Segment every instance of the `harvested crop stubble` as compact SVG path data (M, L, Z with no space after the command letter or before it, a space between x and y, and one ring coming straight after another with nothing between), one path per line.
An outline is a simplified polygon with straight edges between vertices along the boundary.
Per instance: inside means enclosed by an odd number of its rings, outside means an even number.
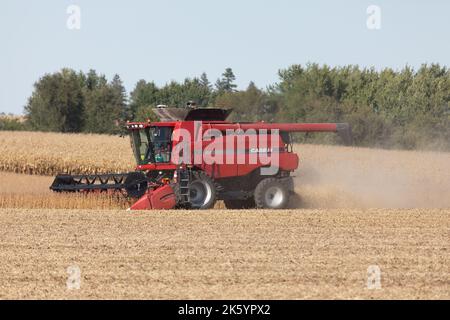
M323 299L341 298L346 299L376 298L383 299L450 299L449 281L449 210L416 209L412 210L347 210L316 210L254 211L250 210L178 211L155 211L139 212L79 210L24 210L0 209L0 224L3 228L0 240L0 298L113 299ZM67 267L77 265L81 271L81 285L79 290L67 290ZM381 270L381 289L367 289L367 268L376 264Z
M129 139L115 136L88 134L72 134L29 132L15 132L1 131L0 136L0 171L6 171L18 173L45 175L55 175L59 173L67 173L71 174L88 173L126 172L133 170L134 162Z

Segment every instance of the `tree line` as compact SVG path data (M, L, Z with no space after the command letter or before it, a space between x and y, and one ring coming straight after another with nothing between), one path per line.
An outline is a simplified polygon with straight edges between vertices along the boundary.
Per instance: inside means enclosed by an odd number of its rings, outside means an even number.
M328 122L349 122L352 128L355 145L390 148L450 150L450 70L438 64L423 65L416 70L407 66L400 70L365 68L356 66L330 67L325 64L293 65L278 72L279 81L265 89L258 88L252 81L245 90L237 90L236 78L231 68L227 68L218 80L212 85L205 73L193 78L187 78L181 82L172 81L163 86L157 86L153 81L139 80L128 97L118 74L110 81L92 69L86 74L67 69L51 74L46 74L35 83L34 90L25 107L26 120L18 128L0 121L0 129L21 129L64 132L120 133L122 129L120 124L127 120L144 120L152 116L151 109L160 104L181 108L189 101L195 101L199 107L222 107L235 109L230 120L239 121ZM300 134L295 137L298 142L319 143L338 143L338 138L329 134Z

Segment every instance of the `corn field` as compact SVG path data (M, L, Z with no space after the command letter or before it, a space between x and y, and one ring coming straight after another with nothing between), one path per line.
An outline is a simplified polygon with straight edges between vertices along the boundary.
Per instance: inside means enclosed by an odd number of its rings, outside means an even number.
M0 171L38 175L55 175L59 173L76 174L88 174L112 172L125 172L132 171L135 164L128 137L87 134L69 134L36 132L0 131Z
M0 199L0 208L15 208L38 209L46 208L59 209L93 209L97 210L108 209L125 209L130 207L131 202L119 194L114 195L102 194L86 194L74 193L72 194L47 194L43 195L31 194L1 194Z

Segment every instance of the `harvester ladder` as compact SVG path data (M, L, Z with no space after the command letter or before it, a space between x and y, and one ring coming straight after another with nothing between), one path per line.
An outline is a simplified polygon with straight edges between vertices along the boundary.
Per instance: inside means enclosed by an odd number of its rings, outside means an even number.
M183 169L179 170L180 188L180 193L181 201L185 203L190 203L190 192L189 187L191 179L191 170L189 169Z

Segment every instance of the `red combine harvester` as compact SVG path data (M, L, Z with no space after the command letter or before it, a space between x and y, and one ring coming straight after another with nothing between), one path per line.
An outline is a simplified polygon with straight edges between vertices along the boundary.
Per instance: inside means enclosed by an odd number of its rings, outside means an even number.
M217 200L223 200L228 209L259 208L281 209L287 207L294 185L291 173L297 169L300 160L293 150L291 132L336 132L342 137L345 143L350 143L351 137L350 126L346 123L236 123L225 121L232 110L208 108L160 108L154 109L155 114L160 118L161 122L129 122L126 127L130 132L131 142L137 165L135 172L116 174L90 175L58 175L50 187L53 191L66 192L98 190L102 191L113 190L125 192L127 196L138 199L129 209L134 210L184 208L199 209L211 209Z

